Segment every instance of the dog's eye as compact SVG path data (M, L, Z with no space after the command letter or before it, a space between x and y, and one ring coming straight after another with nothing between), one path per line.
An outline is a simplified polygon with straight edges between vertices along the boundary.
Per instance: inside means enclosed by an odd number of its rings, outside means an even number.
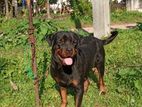
M58 41L57 46L58 44L59 49L64 43L64 41Z
M64 44L64 42L58 42L59 47L60 46Z
M60 39L62 40L58 40L60 41L57 43L62 44L64 43L64 39Z
M77 43L77 41L73 41L73 44L76 45Z

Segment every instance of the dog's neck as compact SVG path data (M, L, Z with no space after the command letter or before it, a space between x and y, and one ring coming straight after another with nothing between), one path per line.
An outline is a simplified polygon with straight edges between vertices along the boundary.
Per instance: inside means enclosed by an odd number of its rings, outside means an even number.
M72 74L72 66L65 66L63 65L62 67L64 72L69 75Z

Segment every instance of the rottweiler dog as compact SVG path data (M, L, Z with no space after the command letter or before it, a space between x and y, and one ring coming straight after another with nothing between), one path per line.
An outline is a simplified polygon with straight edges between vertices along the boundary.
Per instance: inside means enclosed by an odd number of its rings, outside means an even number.
M61 103L61 107L66 107L67 105L67 88L70 86L74 88L75 92L75 107L81 107L82 100L83 96L83 93L87 90L89 83L88 77L87 76L87 72L91 70L95 70L98 74L98 81L100 93L106 93L104 81L103 79L105 66L105 56L104 45L108 44L109 43L117 36L118 32L116 31L111 32L111 36L105 40L101 40L91 36L79 38L81 37L77 34L71 31L60 31L55 33L51 36L52 35L45 36L48 38L46 38L50 46L52 46L52 50L51 69L51 75L56 82L59 86L59 90L62 102Z

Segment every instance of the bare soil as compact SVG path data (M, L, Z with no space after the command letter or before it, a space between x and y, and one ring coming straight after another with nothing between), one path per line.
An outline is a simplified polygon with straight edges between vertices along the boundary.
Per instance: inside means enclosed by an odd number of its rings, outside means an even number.
M111 27L112 31L114 29L128 29L133 28L138 24L134 23L128 23L126 24L112 24ZM83 29L91 33L93 33L93 27L84 27Z

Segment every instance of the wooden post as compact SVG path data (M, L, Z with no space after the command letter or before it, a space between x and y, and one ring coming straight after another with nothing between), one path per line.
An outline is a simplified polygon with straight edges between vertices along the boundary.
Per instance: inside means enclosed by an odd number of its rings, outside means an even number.
M50 5L49 0L46 0L46 4L47 16L48 19L51 18L50 13Z
M5 10L6 14L5 12L6 15L6 18L9 18L9 11L8 0L4 0L5 2L5 6L6 12Z
M138 3L141 1L137 0L126 0L126 6L128 11L135 11L139 9L140 4Z
M34 35L34 29L33 24L32 13L31 0L27 0L27 4L29 12L29 31L28 29L29 37L29 41L31 45L32 57L32 69L34 76L34 84L35 94L36 100L35 98L36 104L35 106L38 107L40 106L39 89L39 85L37 72L36 57L36 46L35 45L36 41Z
M93 7L93 22L94 32L94 36L98 38L102 38L102 36L108 36L108 35L110 32L110 9L109 0L94 0L92 1Z
M14 8L13 11L14 14L12 15L15 17L17 17L18 13L18 5L17 0L12 0L12 7Z

